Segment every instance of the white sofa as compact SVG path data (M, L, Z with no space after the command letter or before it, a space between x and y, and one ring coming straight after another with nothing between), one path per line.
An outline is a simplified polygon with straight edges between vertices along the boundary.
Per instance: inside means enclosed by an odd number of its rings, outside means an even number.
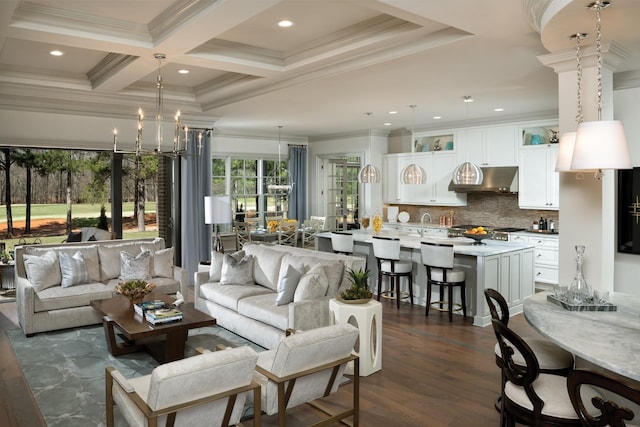
M140 253L143 249L152 251L151 267L151 277L148 281L156 284L156 290L166 294L175 294L178 290L187 296L187 272L183 269L173 265L173 249L165 249L164 239L159 238L112 240L59 244L45 244L15 247L15 272L16 298L19 322L25 334L29 336L39 332L96 324L101 322L101 317L90 305L90 300L110 298L115 295L115 286L119 283L120 269L120 252L124 251L134 256ZM48 264L45 270L40 270L41 260L54 254L58 261L61 253L72 256L79 252L82 254L89 278L79 284L63 287L60 281L49 278L58 274L62 277L58 263L58 270L52 273L51 268L55 269L55 263ZM32 277L28 278L25 260L30 263Z
M307 330L332 324L328 301L349 286L348 269L358 270L365 268L365 259L360 257L341 255L293 247L253 243L246 243L243 248L245 254L253 257L253 283L244 285L222 284L215 279L217 266L214 260L209 270L195 273L194 302L196 308L216 318L217 324L268 349L276 348L280 341L285 338L287 329ZM299 269L303 266L310 276L320 267L326 272L324 279L314 282L307 280L306 285L315 286L313 297L297 294L305 281L301 279L294 301L283 305L276 305L279 277L287 271L289 264Z

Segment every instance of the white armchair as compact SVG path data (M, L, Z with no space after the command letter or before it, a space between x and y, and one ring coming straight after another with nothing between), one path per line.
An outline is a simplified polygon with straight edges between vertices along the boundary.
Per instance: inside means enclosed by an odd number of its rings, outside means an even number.
M254 380L261 385L262 408L269 416L278 413L278 427L285 427L286 409L308 403L326 413L329 417L314 425L327 425L353 415L353 426L357 426L359 422L359 358L351 354L358 335L358 329L350 324L344 324L324 327L296 333L285 338L276 349L259 353L258 363ZM346 364L353 360L355 365L353 381L353 404L351 408L337 414L333 414L315 400L337 392Z
M111 366L106 368L106 407L107 427L114 427L114 405L116 405L130 426L152 427L161 426L219 426L238 425L243 412L245 402L250 390L255 396L253 426L260 426L260 387L252 378L258 357L255 351L246 346L217 352L209 352L166 364L156 367L150 375L128 379L124 378L121 373Z

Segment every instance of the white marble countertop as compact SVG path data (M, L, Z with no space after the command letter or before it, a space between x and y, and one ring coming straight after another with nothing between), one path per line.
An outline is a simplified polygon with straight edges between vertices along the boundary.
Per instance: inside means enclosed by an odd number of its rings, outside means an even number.
M611 294L610 302L618 306L616 312L583 311L569 311L546 300L547 292L542 292L527 298L524 303L524 314L526 319L539 333L575 355L596 365L633 380L640 381L640 297L616 293Z
M435 236L427 236L421 237L416 234L402 232L382 229L379 236L388 237L395 237L400 238L400 243L402 248L413 249L420 249L420 245L421 241L428 241L438 243L452 243L456 254L480 257L500 254L528 248L532 248L536 245L513 242L507 242L492 240L485 240L483 245L473 245L473 240L465 237L447 238L442 238ZM373 235L370 231L353 230L354 241L364 243L372 243ZM326 238L330 238L330 232L317 233L317 237Z

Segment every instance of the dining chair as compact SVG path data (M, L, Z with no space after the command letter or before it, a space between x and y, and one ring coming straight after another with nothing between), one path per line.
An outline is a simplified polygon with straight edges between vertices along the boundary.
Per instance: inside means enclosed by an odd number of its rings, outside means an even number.
M234 221L234 227L236 239L236 250L241 250L245 243L251 242L251 232L256 230L255 223L251 222L242 222Z
M319 227L319 230L325 230L326 224L326 216L310 216L309 220L317 222Z
M624 421L633 421L636 415L630 407L635 407L636 412L640 403L640 388L631 385L599 372L584 370L572 370L567 377L568 392L575 411L585 427L594 427L605 426L618 427L631 426ZM593 388L601 392L602 397L592 398ZM584 394L587 389L587 395Z
M389 298L395 298L397 308L399 309L401 299L408 299L413 306L413 262L408 260L400 260L400 242L399 238L373 235L373 255L376 259L378 268L378 278L377 301L383 295ZM401 292L400 285L400 280L403 276L408 279L408 292ZM389 277L389 287L386 291L382 292L382 283L383 277Z
M574 359L572 354L546 339L538 337L521 336L529 346L538 359L539 372L566 376L574 365ZM485 299L490 313L493 320L497 320L507 326L510 318L508 305L502 294L491 288L486 288L484 292ZM501 370L501 392L495 400L495 404L496 410L500 411L501 400L503 396L504 385L506 380L504 373L502 355L500 347L497 341L494 347L495 360L496 364ZM517 352L514 356L514 361L521 366L525 364L523 356Z
M581 426L581 422L572 404L567 387L567 378L560 375L541 373L539 369L539 364L535 354L524 340L499 320L491 319L492 325L501 350L501 356L503 361L502 368L505 379L500 406L500 427L513 427L517 423L530 426ZM516 362L516 353L521 356L524 364ZM598 396L593 392L587 392L587 398Z
M298 230L298 221L288 220L281 220L278 224L278 244L288 246L297 246Z
M305 220L301 229L301 246L304 248L315 248L316 234L322 230L322 225L320 220L309 219Z
M434 305L437 305L436 309L440 311L447 311L450 323L453 319L453 312L461 310L466 318L466 275L464 271L460 269L454 268L454 249L452 244L442 244L427 242L421 242L421 260L426 268L427 276L427 288L425 316L428 316L430 308ZM460 288L461 303L453 303L453 288ZM433 285L439 286L439 301L431 302ZM447 293L447 297L445 301L444 291L446 287Z

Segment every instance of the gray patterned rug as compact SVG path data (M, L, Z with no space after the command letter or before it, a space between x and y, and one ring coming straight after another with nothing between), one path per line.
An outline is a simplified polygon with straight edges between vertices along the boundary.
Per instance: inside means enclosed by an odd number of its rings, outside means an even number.
M141 352L115 358L108 352L104 332L101 325L37 334L30 338L26 338L20 329L8 331L10 340L28 383L36 399L48 426L72 427L77 426L106 426L104 381L105 367L110 365L116 367L126 378L149 374L158 363L147 353ZM264 349L220 327L208 327L191 330L187 344L187 356L194 355L196 346L214 350L217 344L235 347L247 344L259 352ZM117 426L126 426L117 409L115 413Z

